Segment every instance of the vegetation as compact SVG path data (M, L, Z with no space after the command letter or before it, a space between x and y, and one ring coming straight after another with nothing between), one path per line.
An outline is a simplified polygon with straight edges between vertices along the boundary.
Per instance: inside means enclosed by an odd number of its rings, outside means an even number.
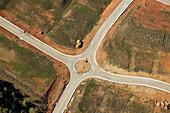
M136 52L135 59L135 69L134 70L135 72L142 71L150 73L152 73L152 69L154 64L154 59L156 59L156 55L155 55L151 53L144 52L140 51L142 52Z
M55 0L57 1L51 0L2 0L0 3L0 8L6 10L7 10L15 14L18 20L20 20L31 26L35 26L35 27L40 29L54 41L55 43L69 47L75 47L76 43L76 40L82 40L86 34L90 32L94 25L96 25L96 24L100 17L99 16L104 10L106 7L111 1L112 0L98 0L97 2L94 0L88 0L84 1L74 0L75 1L67 0ZM80 3L83 2L85 3Z
M117 28L115 36L114 35L112 39L110 39L105 49L107 51L108 55L107 59L111 64L119 66L121 68L126 69L129 71L136 71L136 72L140 71L144 71L149 73L153 73L152 72L154 61L158 58L158 54L155 52L162 51L166 53L170 52L170 44L169 46L170 40L170 34L167 33L169 32L158 30L153 30L145 28L141 25L136 25L134 22L136 19L133 15L136 9L134 8L129 11L129 12ZM134 69L130 69L133 64L135 67ZM151 50L153 52L147 52L147 50ZM136 48L139 50L134 50L134 48ZM132 59L134 59L134 62L132 62ZM138 5L137 9L140 8Z
M20 47L14 42L13 42L9 40L3 35L1 33L0 37L1 43L0 41L0 46L6 48L8 50L14 50L16 52L17 56L17 57L15 61L11 61L10 64L13 68L16 71L22 74L19 75L23 78L27 78L38 77L43 79L48 78L48 80L47 82L51 83L56 77L57 75L55 69L53 67L53 62L49 60L44 56L41 56L41 55L30 50L26 48ZM47 85L49 85L48 83Z
M51 0L4 0L0 2L0 8L11 12L16 15L17 19L22 21L31 26L35 26L39 29L41 29L44 33L48 33L54 27L55 23L59 22L60 18L61 20L62 13L65 7L67 7L69 3L70 5L71 0L59 0L55 1ZM48 17L47 15L50 15L55 18ZM55 11L50 11L52 9Z
M163 62L159 61L158 64L157 69L158 67L158 73L160 74L164 74L166 76L170 76L170 72L168 70L169 68L166 69L164 66L164 62ZM159 56L159 59L164 59L165 61L165 62L169 62L168 57L170 56Z
M68 8L63 14L62 23L59 23L48 35L53 41L61 45L67 46L70 47L75 47L77 39L78 40L82 40L85 36L86 34L90 32L93 27L99 19L100 18L99 16L105 8L111 1L112 0L99 0L98 2L91 0L87 0L87 3L84 3L87 5L85 5L81 3L77 0L74 0ZM66 14L70 11L72 13L68 14Z
M16 0L1 0L0 3L0 10L4 9L9 10L14 7L14 6L16 2Z
M22 97L18 104L22 103L22 101L23 100L23 102L28 102L33 103L28 105L25 103L27 107L20 105L21 109L18 110L23 110L32 111L35 107L39 111L41 112L46 110L47 108L47 104L41 95L45 94L47 88L51 87L50 86L56 78L57 74L53 66L53 62L49 60L44 56L43 56L36 52L34 52L26 48L18 46L19 45L15 42L11 41L7 38L4 35L0 34L0 52L4 54L0 54L0 76L1 80L7 81L13 83L15 87L21 91L23 95L28 95L23 97ZM8 107L9 113L11 109L13 110L14 109ZM35 81L34 81L34 79L42 81L43 82ZM7 110L4 105L3 110ZM39 84L35 82L39 82L41 84ZM33 105L31 104L35 105L36 106L31 106Z
M109 56L108 57L109 62L112 64L117 65L122 68L127 69L129 69L131 56L131 48L132 46L127 44L122 41L123 42L119 42L116 40L112 40L114 41L110 41L110 42L106 48L105 48Z
M5 81L0 80L0 101L1 99L0 104L0 112L7 113L16 113L23 112L21 113L36 112L40 112L35 104L32 103L24 100L26 98L28 98L28 95L23 95L20 91L20 90L14 88L13 84L10 83Z
M123 20L127 23L126 24L121 24L122 25L118 27L117 32L116 39L117 39L133 46L143 49L147 49L155 51L159 51L170 52L170 46L168 45L170 41L169 39L170 35L170 34L166 33L168 32L163 31L153 30L147 29L141 26L137 26L133 21L134 21L134 18L130 16L131 17L126 18L126 20ZM127 24L128 24L127 28L126 25ZM124 27L127 29L123 29Z
M154 106L154 101L150 99L145 103L144 104L140 103L140 98L134 95L129 91L128 91L122 87L116 87L114 83L113 83L109 85L98 82L100 81L91 80L87 80L85 85L82 85L78 88L81 90L86 92L83 93L83 97L81 98L81 102L77 105L78 108L75 112L75 108L72 108L74 105L76 101L73 101L72 106L68 109L77 113L92 113L96 112L101 113L105 112L118 113L122 112L137 113L137 112L142 113L140 112L147 113L152 113L154 110L155 104ZM135 97L134 101L129 100L133 97L134 99ZM74 100L79 97L76 95Z
M6 81L10 82L9 84L11 84L12 82L12 86L13 86L18 89L20 90L16 90L20 92L21 92L24 97L22 98L24 103L25 102L31 103L36 106L37 106L38 110L39 111L41 112L46 110L47 109L47 105L45 101L42 97L38 95L34 92L32 90L33 87L35 87L34 84L30 87L28 87L24 84L19 81L15 78L15 79L12 77L10 73L12 72L4 66L0 64L0 77L2 81ZM13 75L14 73L17 77L18 73L17 72L13 72ZM11 86L9 85L6 87ZM0 105L1 108L3 107ZM22 105L21 108L23 108ZM25 83L27 82L26 80ZM4 99L7 100L9 99ZM34 107L33 105L32 107ZM2 110L3 110L3 109L0 109Z
M85 112L87 112L88 110L87 110L90 104L91 105L94 103L91 101L89 101L95 97L91 96L90 97L91 92L93 92L94 91L96 87L95 88L95 83L92 79L92 81L87 81L86 85L87 83L87 85L85 89L85 92L81 102L79 105L79 107L80 111ZM89 110L89 113L90 112L95 112L93 110Z

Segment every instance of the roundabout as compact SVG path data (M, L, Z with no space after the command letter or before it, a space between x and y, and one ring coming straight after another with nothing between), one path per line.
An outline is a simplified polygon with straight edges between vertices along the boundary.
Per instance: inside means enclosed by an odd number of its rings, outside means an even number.
M76 62L74 65L75 71L79 74L85 74L89 72L91 68L91 66L90 62L86 59L80 59L77 61Z
M99 78L112 82L120 83L125 84L137 85L149 87L161 90L170 93L170 84L168 83L153 79L149 78L132 76L129 76L117 74L106 71L101 68L98 65L95 59L96 52L98 48L104 37L111 27L123 13L133 0L122 0L122 1L112 13L106 20L99 29L88 47L82 54L73 56L64 54L58 51L41 41L30 35L24 33L24 31L0 16L0 26L11 32L24 41L38 49L51 57L62 62L67 66L70 71L70 75L71 77L69 82L61 96L58 102L57 102L53 111L53 113L63 113L66 108L79 84L84 80L88 78Z

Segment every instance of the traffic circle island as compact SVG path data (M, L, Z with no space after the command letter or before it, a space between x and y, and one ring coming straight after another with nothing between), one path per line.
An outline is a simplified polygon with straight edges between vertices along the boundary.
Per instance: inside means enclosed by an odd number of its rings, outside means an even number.
M84 74L90 71L91 65L87 59L80 59L82 60L78 60L75 64L75 70L78 72L76 73L83 74Z

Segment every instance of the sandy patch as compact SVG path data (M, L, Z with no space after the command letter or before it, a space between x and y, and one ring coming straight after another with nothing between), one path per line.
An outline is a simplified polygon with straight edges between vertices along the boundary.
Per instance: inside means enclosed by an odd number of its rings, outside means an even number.
M90 70L90 66L91 67L89 62L85 60L82 60L78 61L75 65L75 67L78 73L82 74L88 72Z

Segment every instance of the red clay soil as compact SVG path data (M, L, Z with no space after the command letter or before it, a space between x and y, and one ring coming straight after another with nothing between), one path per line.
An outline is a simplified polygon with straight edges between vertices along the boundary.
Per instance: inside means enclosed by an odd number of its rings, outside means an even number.
M161 70L165 73L170 75L170 53L164 54L166 53L160 53L160 58L159 56L158 62L160 62L162 70L161 68Z
M51 113L53 109L55 104L58 100L62 93L65 87L68 83L70 79L70 73L67 67L61 62L56 60L42 52L34 47L23 41L19 41L17 37L11 33L1 27L0 28L0 33L1 33L8 37L8 39L9 39L18 43L19 45L19 46L31 49L32 50L39 53L40 54L45 56L49 59L54 62L53 66L57 73L57 77L50 87L45 87L44 90L45 88L45 93L41 94L40 93L38 90L39 89L39 85L45 80L42 80L38 78L27 79L29 80L35 83L36 83L36 88L33 89L34 92L40 95L46 99L48 103L48 109L47 113ZM25 83L23 81L19 81L22 82L23 82L24 85ZM26 84L28 86L29 88L29 84Z
M153 29L164 30L170 32L170 16L165 15L166 12L170 12L170 7L154 0L143 0L141 1L137 1L141 3L138 3L140 8L134 12L134 17L136 18L134 22L138 25L142 25L144 27L149 29ZM160 13L163 12L165 13Z
M63 53L73 55L79 54L81 53L87 48L91 41L94 36L99 28L105 20L117 6L122 0L112 0L112 2L111 2L100 16L100 20L98 21L97 26L93 27L92 31L90 32L92 33L87 34L83 40L82 40L84 44L83 47L78 49L74 48L70 48L55 44L55 43L50 40L50 38L45 35L41 35L41 30L36 28L33 26L26 25L25 23L16 19L15 15L10 12L8 12L4 10L0 10L0 16L1 16L6 19L20 28L24 30L30 31L30 34L34 36L40 40L44 42L57 50Z
M134 13L136 18L140 18L135 20L141 20L139 21L135 21L136 24L140 24L140 23L145 25L142 27L153 29L160 29L164 30L169 31L170 24L165 23L167 22L162 20L164 19L167 19L167 17L161 17L156 14L160 11L170 11L170 7L155 0L136 0L132 2L132 3L125 11L123 15L119 18L106 35L99 47L96 54L96 59L99 65L104 69L109 71L113 73L117 73L125 75L147 77L160 80L169 83L170 81L169 82L170 77L166 75L159 75L149 74L145 72L137 72L139 73L133 72L129 72L121 68L119 68L110 64L106 61L107 55L106 51L104 49L110 39L115 35L117 27L121 22L122 19L126 16L129 11L135 7L137 7L140 5L141 5L139 9ZM167 55L167 54L166 54L162 52L157 53L161 56L163 56L158 59L162 65L165 70L165 72L170 72L169 70L170 68L170 64L166 61L170 61L166 59ZM153 16L154 17L154 21L148 25L148 20L152 19L150 18ZM148 10L154 13L146 13L146 15L144 15L143 12ZM160 24L155 21L158 21L162 24ZM144 9L143 8L144 7L148 9L146 10ZM153 15L150 17L149 14ZM166 27L167 24L169 26L169 27ZM145 17L143 20L143 15ZM160 14L159 12L160 16L162 13ZM168 17L169 19L170 17L170 16ZM168 19L167 21L169 21ZM162 22L160 21L164 21ZM169 56L169 53L168 55Z

